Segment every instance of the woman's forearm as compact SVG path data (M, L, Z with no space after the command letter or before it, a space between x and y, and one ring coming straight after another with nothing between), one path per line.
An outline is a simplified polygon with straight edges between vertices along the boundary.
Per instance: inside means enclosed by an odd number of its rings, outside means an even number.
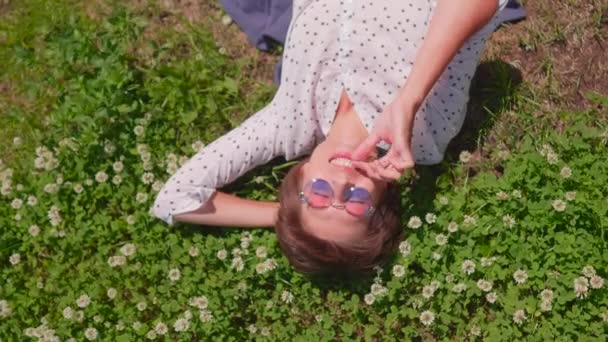
M412 109L411 113L415 113L454 56L468 38L490 21L497 9L497 0L439 0L431 20L428 31L420 48L417 53L414 64L405 84L400 91L400 99Z
M204 206L192 212L180 214L175 216L175 220L182 222L200 224L212 226L258 227L273 227L275 223L279 205L275 202L265 202L243 199L236 196L220 192L216 192L208 201Z

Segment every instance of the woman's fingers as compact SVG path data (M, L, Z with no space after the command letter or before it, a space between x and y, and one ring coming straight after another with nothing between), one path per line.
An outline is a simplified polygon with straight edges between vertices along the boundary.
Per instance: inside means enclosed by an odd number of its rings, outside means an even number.
M355 150L352 154L352 160L357 161L362 160L366 160L369 155L375 151L376 144L381 140L381 137L375 133L372 132Z
M383 167L378 160L371 162L354 161L352 162L354 167L364 172L366 176L374 179L382 181L391 182L396 180L400 178L401 174L400 172L390 165Z

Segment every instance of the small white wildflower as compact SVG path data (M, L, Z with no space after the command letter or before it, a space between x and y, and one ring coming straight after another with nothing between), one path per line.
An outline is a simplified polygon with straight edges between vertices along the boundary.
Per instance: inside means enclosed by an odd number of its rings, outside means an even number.
M432 254L432 258L437 261L439 261L440 260L442 256L441 254L437 252L433 252Z
M98 171L95 176L95 180L99 183L103 183L107 181L109 177L108 176L104 171Z
M439 200L440 205L444 206L449 204L449 202L448 198L444 196L440 196L438 202Z
M514 218L510 215L504 215L502 218L503 224L507 227L512 229L516 222Z
M377 297L384 295L388 292L388 289L380 284L376 283L375 283L371 285L371 293L373 294Z
M55 183L48 183L50 184L46 184L43 189L46 193L52 194L58 192L59 190L59 186Z
M205 144L201 141L197 141L193 143L192 142L191 146L194 151L197 152L201 151L205 146Z
M270 336L270 329L267 327L263 327L260 332L261 335L266 337Z
M14 137L13 140L13 145L16 147L20 147L22 145L23 141L21 137Z
M96 329L92 327L90 327L85 330L85 337L90 341L96 340L98 336L98 333Z
M147 303L145 302L138 302L136 306L139 311L144 311L147 307Z
M226 259L228 254L226 250L224 249L220 250L219 250L216 255L218 259L222 260L222 261Z
M151 340L155 340L157 337L157 333L153 330L151 330L147 332L146 337L147 339Z
M486 292L488 292L492 290L493 284L491 281L488 281L483 279L479 279L477 282L477 287L483 291Z
M447 273L445 277L445 281L448 283L452 283L454 280L454 274L450 273Z
M256 248L256 256L260 258L266 258L267 254L267 250L266 247L262 246L259 246L261 247Z
M540 306L540 310L544 312L551 311L552 309L552 305L551 301L541 301Z
M427 286L424 286L422 291L422 295L425 299L429 299L434 296L435 289L434 287L430 285L425 285Z
M247 329L250 333L251 334L256 334L257 332L257 327L255 325L251 324L247 327Z
M480 260L481 266L484 267L488 267L492 265L496 261L496 257L482 257Z
M226 14L222 16L221 21L224 26L227 26L231 24L232 22L232 18L227 14Z
M463 272L468 275L469 275L475 272L475 267L476 267L475 263L471 260L467 259L468 260L464 260L461 267Z
M565 197L567 201L574 201L576 198L576 191L568 191L570 192L566 192Z
M499 191L496 195L499 200L507 200L509 198L509 194L503 191Z
M192 319L193 316L190 310L186 310L183 314L185 319L189 320Z
M173 174L177 172L178 168L178 167L177 163L176 163L171 162L167 164L166 170L167 174Z
M62 314L65 319L71 320L74 316L74 312L71 307L68 306L63 309Z
M76 192L78 194L82 193L84 189L82 185L79 183L75 183L73 186L74 192Z
M115 255L117 256L112 256L108 258L108 263L110 267L117 267L125 265L127 260L126 261L126 257L122 255Z
M599 289L603 287L604 282L603 278L598 275L594 275L590 280L589 282L591 287L595 289Z
M188 251L188 254L192 257L197 257L199 255L199 251L198 247L194 246L191 246Z
M34 224L35 225L31 225L28 229L28 233L32 236L35 237L39 235L40 231L40 230L39 226Z
M136 252L136 247L135 245L131 243L127 243L120 248L120 252L125 256L130 256L135 254Z
M425 216L425 220L428 224L432 224L436 222L436 218L437 218L435 214L433 213L427 213Z
M558 162L558 156L555 152L551 151L549 153L548 151L546 158L549 164L554 165Z
M453 233L457 232L458 230L458 224L455 222L450 222L447 227L448 232Z
M86 294L82 294L76 301L77 306L81 308L86 308L91 302L90 297Z
M144 132L144 127L140 125L139 125L135 126L135 127L133 131L136 136L141 136Z
M526 271L521 269L519 269L513 273L513 278L516 283L521 285L522 284L526 282L528 278L528 275Z
M603 322L608 322L608 311L604 311L601 315Z
M475 325L470 328L469 333L471 336L475 336L477 337L481 336L481 328L477 325Z
M158 192L162 189L163 185L163 182L158 180L152 184L152 190L156 191L154 192Z
M417 229L421 227L422 223L421 219L420 218L416 216L412 216L409 220L407 226L412 229Z
M154 182L154 174L150 172L147 172L143 174L141 179L144 184L150 184Z
M189 328L190 324L190 321L184 318L180 318L176 320L173 326L175 331L177 332L181 332L185 331Z
M135 219L134 215L128 215L125 220L128 225L134 225L136 223L136 219Z
M405 272L405 268L401 265L394 265L392 269L392 272L395 277L400 278L404 276Z
M374 294L373 293L369 293L364 296L364 300L367 305L371 305L375 302L375 298L376 298Z
M463 220L463 224L467 226L471 226L476 224L476 220L475 217L467 215L465 215Z
M572 171L568 166L564 166L561 170L560 173L561 177L566 178L568 178L572 176Z
M93 180L91 179L86 179L84 182L86 186L92 186L93 184Z
M492 304L496 302L497 298L497 294L495 292L491 292L486 294L486 300L490 303Z
M448 243L448 238L446 235L442 234L437 234L435 238L435 241L437 245L442 246Z
M470 162L472 156L470 152L466 151L462 151L459 156L459 158L460 162L465 163L465 164Z
M553 207L555 211L562 212L564 211L566 207L566 203L564 201L557 199L552 202L552 207Z
M115 298L117 294L117 290L114 288L108 288L106 292L107 297L111 300Z
M154 329L158 335L164 335L168 333L168 327L165 323L161 322L160 322L158 323L157 323Z
M281 299L283 302L288 304L293 302L294 298L293 294L291 292L284 290L281 295Z
M138 192L136 195L136 201L140 203L143 203L147 201L148 197L149 196L145 193Z
M513 315L513 320L515 324L521 325L527 318L527 317L524 310L520 309L520 310L515 311Z
M244 264L243 259L239 256L233 258L231 264L231 268L235 269L238 272L242 271L244 268Z
M93 321L96 323L102 323L103 321L103 317L100 315L96 315L93 317Z
M213 316L211 312L208 310L204 309L199 312L199 317L200 321L204 323L209 322L213 320Z
M574 288L577 298L584 298L587 296L589 283L588 279L584 277L579 277L574 280Z
M178 280L181 278L181 274L180 270L176 268L171 268L173 269L169 270L168 276L171 281L173 282Z
M13 209L17 210L21 208L23 204L23 201L21 199L17 198L16 198L12 201L11 205Z
M434 322L435 318L435 317L432 311L426 310L421 313L419 318L422 324L426 326L427 326L431 325Z
M21 257L19 253L14 253L9 257L9 261L13 266L19 264L21 261Z
M123 165L122 161L115 161L112 166L114 171L117 173L118 173L122 172L124 168L124 163Z
M121 184L123 180L121 176L119 175L114 175L112 178L112 183L115 185L119 185Z
M513 190L512 192L512 196L515 198L520 199L522 196L522 194L520 190Z
M36 206L38 203L38 199L34 196L28 196L27 203L30 206Z
M189 305L192 306L196 307L200 310L206 309L208 308L208 304L209 302L207 297L205 296L199 296L197 297L193 297L189 299Z
M409 255L411 251L411 244L406 240L405 240L400 243L398 248L399 248L400 253L405 257Z
M582 272L584 276L590 278L596 275L596 271L593 266L589 265L585 265L587 266L583 267Z
M541 291L540 296L542 300L542 301L546 301L550 302L553 300L554 296L554 294L552 290L548 289L543 289L545 290Z

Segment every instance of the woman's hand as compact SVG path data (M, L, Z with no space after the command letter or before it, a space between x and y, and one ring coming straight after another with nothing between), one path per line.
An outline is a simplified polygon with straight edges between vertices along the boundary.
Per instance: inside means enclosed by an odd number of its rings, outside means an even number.
M384 181L393 181L398 179L405 170L413 167L415 163L410 144L411 144L412 130L414 118L418 105L410 102L401 94L391 103L387 106L377 119L371 132L368 138L360 144L353 153L353 165L366 173L368 177ZM382 139L392 145L385 157L372 161L366 161L369 155L375 152L376 146Z

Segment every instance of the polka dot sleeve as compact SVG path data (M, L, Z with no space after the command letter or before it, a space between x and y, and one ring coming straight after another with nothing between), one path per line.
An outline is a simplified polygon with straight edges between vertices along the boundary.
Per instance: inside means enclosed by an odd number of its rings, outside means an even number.
M176 172L166 183L158 194L153 207L153 214L168 223L173 225L174 215L193 211L204 205L217 189L233 181L256 166L263 164L280 155L294 156L303 152L294 150L300 146L304 146L301 140L297 141L292 139L297 126L292 122L282 120L275 100L270 105L253 115L239 126L207 146L195 155Z

